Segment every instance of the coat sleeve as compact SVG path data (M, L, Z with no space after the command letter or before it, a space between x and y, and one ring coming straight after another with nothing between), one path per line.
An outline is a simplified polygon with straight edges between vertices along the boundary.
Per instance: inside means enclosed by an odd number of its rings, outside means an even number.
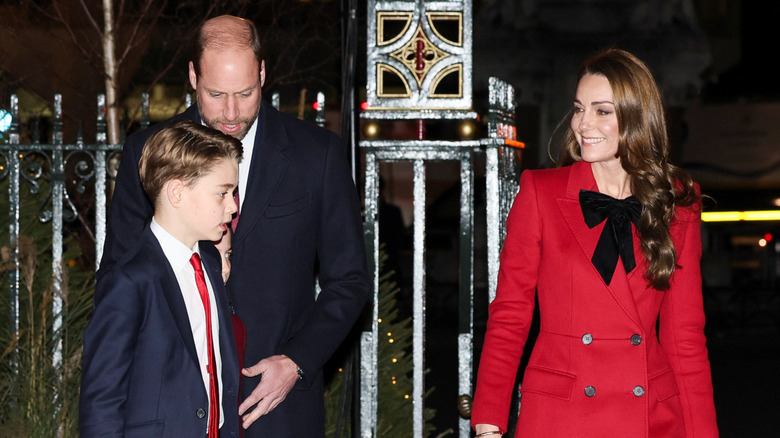
M144 131L129 137L123 147L121 160L117 174L115 188L109 208L106 237L98 277L116 263L134 243L141 234L145 226L150 220L153 213L152 207L141 185L138 169L141 151L147 135Z
M705 318L703 303L700 264L702 250L700 208L693 209L685 208L678 208L677 226L682 228L682 241L674 243L678 254L677 268L673 276L670 289L666 291L660 313L659 340L670 361L676 376L682 406L687 437L718 437L718 431L714 404L710 365L704 332Z
M130 388L131 371L142 317L142 301L128 277L114 270L110 270L98 284L94 296L95 308L92 318L85 332L82 365L82 377L79 412L80 437L122 437L124 433L127 400Z
M485 340L479 365L471 424L492 424L506 431L515 379L533 318L534 302L542 244L542 225L533 172L526 171L521 175L519 192L516 197L507 220L507 235L501 252L496 297L490 305Z
M318 278L321 290L317 298L312 314L306 323L284 347L282 353L291 358L303 371L305 376L314 375L323 367L344 339L361 313L369 296L371 281L368 274L360 206L355 186L351 176L343 145L337 136L330 134L321 189L321 201L316 241L317 259L319 263Z

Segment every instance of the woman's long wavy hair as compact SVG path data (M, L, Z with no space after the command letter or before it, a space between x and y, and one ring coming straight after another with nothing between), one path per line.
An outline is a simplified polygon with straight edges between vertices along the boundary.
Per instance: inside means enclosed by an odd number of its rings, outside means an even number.
M666 116L660 91L648 67L634 55L622 50L612 48L603 51L588 59L578 70L577 80L588 74L605 76L608 80L612 90L619 130L619 142L617 156L628 175L632 193L644 207L637 227L643 253L647 261L645 277L651 286L659 290L667 290L676 267L677 254L670 233L670 223L675 218L675 206L690 206L698 204L700 198L688 173L670 163ZM566 132L557 165L565 166L581 160L580 148L570 127ZM571 113L564 120L570 120Z

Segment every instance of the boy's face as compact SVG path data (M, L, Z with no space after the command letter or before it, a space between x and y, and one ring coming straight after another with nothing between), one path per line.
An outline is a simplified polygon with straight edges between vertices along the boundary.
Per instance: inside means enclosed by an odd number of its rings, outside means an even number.
M238 164L232 160L221 160L213 166L210 172L199 179L192 185L183 188L179 215L186 241L194 243L203 240L218 241L222 238L231 222L232 216L238 209L232 195L238 180Z

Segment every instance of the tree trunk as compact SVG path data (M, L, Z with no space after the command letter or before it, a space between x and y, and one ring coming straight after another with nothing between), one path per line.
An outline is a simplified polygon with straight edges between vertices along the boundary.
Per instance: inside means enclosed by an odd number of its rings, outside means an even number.
M111 144L116 144L120 142L120 132L119 128L120 124L118 106L118 79L117 75L118 71L115 50L115 35L113 7L113 0L102 0L104 13L103 52L103 60L105 72L106 105L107 111L106 117L107 129L107 142Z

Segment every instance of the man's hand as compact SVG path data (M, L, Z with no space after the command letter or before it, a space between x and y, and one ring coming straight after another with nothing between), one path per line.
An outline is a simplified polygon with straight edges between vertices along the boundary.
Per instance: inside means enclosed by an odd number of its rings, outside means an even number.
M242 374L247 377L254 377L262 374L261 381L248 397L240 404L238 412L244 417L242 425L245 430L260 417L269 413L282 402L298 380L298 366L285 355L277 355L262 360L252 367L242 369ZM253 405L257 405L251 413L243 415Z

